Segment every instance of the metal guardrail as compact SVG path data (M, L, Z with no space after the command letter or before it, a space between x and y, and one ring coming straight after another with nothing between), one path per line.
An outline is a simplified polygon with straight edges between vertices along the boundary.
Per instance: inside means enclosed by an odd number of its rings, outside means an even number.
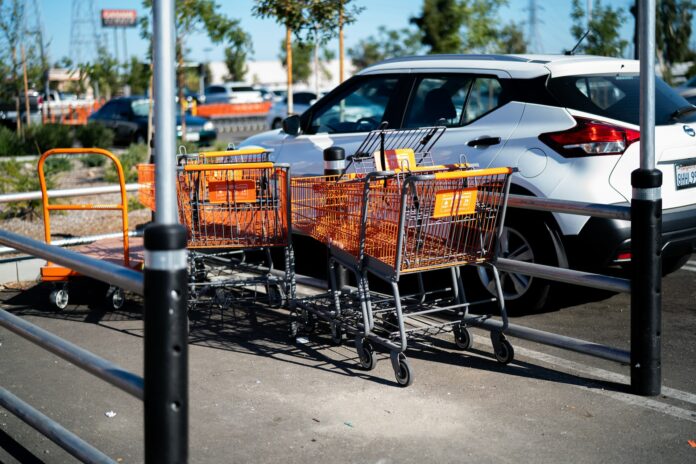
M113 233L93 235L87 236L75 237L52 241L51 245L63 247L66 246L75 246L90 243L101 240L115 238L122 238L124 234L120 233ZM10 247L0 247L0 255L12 253L16 253L17 249ZM135 237L142 236L141 231L130 231L128 234L129 237Z
M105 186L67 189L53 190L47 190L48 197L53 198L69 197L94 195L116 193L120 193L120 186L116 185L112 186ZM6 203L20 201L25 201L41 199L42 197L41 191L35 191L33 192L23 192L4 194L0 195L0 203ZM135 183L126 184L126 191L133 192L138 190L139 184Z
M630 205L610 205L581 202L566 200L548 199L515 194L510 194L508 198L508 206L533 210L572 214L631 221L631 216Z

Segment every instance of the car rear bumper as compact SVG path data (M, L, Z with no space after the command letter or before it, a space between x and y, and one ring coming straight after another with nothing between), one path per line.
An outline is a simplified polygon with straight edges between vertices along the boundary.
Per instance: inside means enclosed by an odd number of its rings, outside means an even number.
M630 221L625 221L600 218L591 218L576 237L569 237L567 241L569 258L581 269L606 267L630 262L631 242L631 226ZM663 261L675 261L696 252L696 204L688 206L664 210L662 217L662 255Z

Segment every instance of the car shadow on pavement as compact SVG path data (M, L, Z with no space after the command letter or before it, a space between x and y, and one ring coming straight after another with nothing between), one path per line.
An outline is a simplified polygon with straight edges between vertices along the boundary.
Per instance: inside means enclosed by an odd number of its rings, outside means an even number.
M317 330L294 339L289 338L289 318L286 310L269 307L262 302L225 307L211 306L204 309L194 309L189 314L189 345L271 358L278 361L350 377L356 377L381 384L398 386L392 378L383 378L361 369L352 340L345 339L341 347L332 344L328 328L320 325ZM99 299L89 298L88 292L75 294L83 296L73 300L71 292L71 303L65 310L59 311L52 307L48 301L49 286L40 284L20 292L5 290L0 293L0 300L4 308L18 316L32 316L95 324L111 330L138 337L143 337L142 327L124 329L118 322L142 319L142 299L130 294L125 306L117 311L109 310ZM410 344L407 357L419 360L557 383L622 392L628 392L628 385L597 380L557 371L516 359L510 365L503 365L494 360L491 347L480 349L476 346L468 351L458 351L454 342L441 338L436 338L426 342ZM389 363L389 354L376 346L378 360Z

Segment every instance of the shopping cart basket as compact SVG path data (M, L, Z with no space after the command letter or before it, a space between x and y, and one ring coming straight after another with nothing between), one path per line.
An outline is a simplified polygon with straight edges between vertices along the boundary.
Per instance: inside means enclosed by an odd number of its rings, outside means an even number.
M126 267L142 268L143 256L142 238L130 238L128 230L128 206L123 169L118 158L109 151L97 148L70 149L53 149L43 153L38 162L38 172L42 197L42 204L45 239L46 243L51 243L51 228L50 213L54 211L120 211L120 227L118 231L122 234L121 238L108 238L77 247L74 250L94 258L120 264ZM120 191L120 202L115 204L53 204L49 202L50 192L47 187L44 167L47 159L52 156L74 156L88 154L108 157L113 163L117 172ZM78 272L48 261L41 269L40 275L43 282L52 282L54 287L49 297L51 303L59 309L63 309L67 306L69 299L69 282L77 278L84 278ZM110 286L107 292L107 298L114 309L120 309L125 301L123 289Z

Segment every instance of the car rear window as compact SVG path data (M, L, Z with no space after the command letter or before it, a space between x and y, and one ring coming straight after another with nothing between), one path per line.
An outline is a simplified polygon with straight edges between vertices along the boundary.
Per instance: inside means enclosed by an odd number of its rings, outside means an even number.
M547 86L550 92L562 106L573 109L638 125L640 110L640 79L638 74L614 74L610 75L581 75L567 76L549 79ZM674 123L673 116L675 112L689 103L660 79L656 77L655 86L656 93L655 104L655 124L664 125ZM679 118L684 122L696 120L696 113L691 113Z

